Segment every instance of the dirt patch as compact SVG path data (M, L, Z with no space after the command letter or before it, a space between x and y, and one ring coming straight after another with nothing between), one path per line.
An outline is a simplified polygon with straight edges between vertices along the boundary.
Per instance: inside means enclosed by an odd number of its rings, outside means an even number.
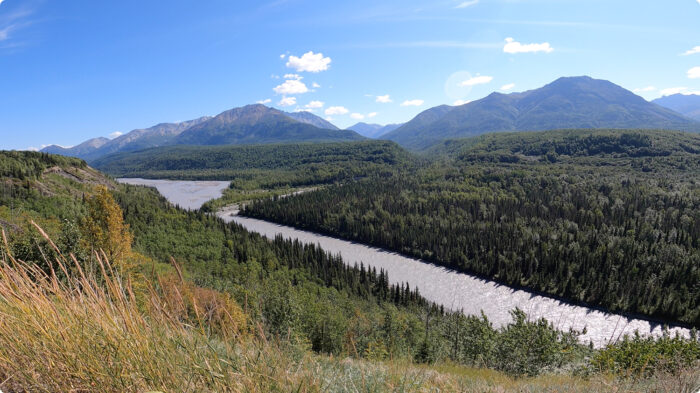
M17 232L21 232L21 228L18 226L7 221L0 219L0 229L4 230L6 234L8 233Z
M87 169L75 168L70 168L66 169L56 166L47 169L43 173L44 175L49 174L54 174L82 184L103 185L112 190L116 188L115 183L94 169L89 167Z

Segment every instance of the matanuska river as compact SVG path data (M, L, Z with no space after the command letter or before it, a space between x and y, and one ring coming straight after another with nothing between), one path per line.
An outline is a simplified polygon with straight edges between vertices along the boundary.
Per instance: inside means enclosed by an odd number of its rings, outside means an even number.
M662 325L640 319L636 319L571 304L522 290L513 288L392 252L265 221L237 215L234 209L218 212L219 217L228 222L235 222L252 232L256 232L271 239L279 235L307 243L318 244L325 250L334 254L340 254L345 262L352 265L361 263L388 272L391 283L407 283L418 290L427 299L452 310L461 310L466 314L480 315L481 311L498 327L511 322L510 311L517 307L526 312L531 319L544 317L559 329L566 330L570 328L587 331L580 339L586 343L590 341L598 348L627 334L632 334L636 331L643 335L662 335ZM165 197L172 202L188 208L197 208L207 200L206 195L211 199L220 197L223 188L220 182L177 181L136 179L118 179L123 183L153 186ZM182 200L195 200L189 196L192 190L196 191L199 206L191 204L184 206ZM680 327L670 327L670 333L688 336L690 330Z

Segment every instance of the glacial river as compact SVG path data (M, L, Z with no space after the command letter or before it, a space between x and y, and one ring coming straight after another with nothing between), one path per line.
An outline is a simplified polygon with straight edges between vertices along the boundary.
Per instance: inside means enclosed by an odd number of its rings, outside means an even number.
M345 262L351 264L360 263L387 271L392 283L407 283L412 287L417 288L425 298L453 310L461 310L465 313L479 315L481 311L498 327L511 321L509 311L519 306L531 319L544 317L561 330L572 328L579 330L586 328L587 333L581 337L583 342L592 341L597 348L637 330L642 335L660 335L663 329L660 325L639 319L632 319L619 315L574 305L495 283L392 252L265 221L239 216L235 209L220 211L219 216L227 222L235 222L253 232L257 232L271 239L279 234L308 243L318 244L325 250L335 254L340 254ZM178 181L133 179L118 179L124 183L155 186L168 200L188 208L196 208L209 199L218 198L226 187L217 182ZM690 330L678 327L671 327L671 334L679 333L687 337Z

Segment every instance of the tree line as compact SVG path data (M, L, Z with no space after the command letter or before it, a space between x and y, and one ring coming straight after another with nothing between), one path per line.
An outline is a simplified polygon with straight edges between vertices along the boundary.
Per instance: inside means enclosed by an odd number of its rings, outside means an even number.
M526 288L581 303L602 307L612 311L634 313L664 320L700 326L700 207L698 155L688 151L691 143L700 146L699 137L683 135L685 147L671 144L671 137L657 133L601 135L567 132L548 134L488 136L477 143L469 141L462 146L449 145L451 155L428 166L418 167L387 178L375 177L364 181L338 185L287 198L257 201L246 208L243 214L362 242L417 257L514 286ZM639 148L674 152L637 157ZM548 152L579 152L552 160L547 157ZM501 160L504 154L519 155L517 161Z

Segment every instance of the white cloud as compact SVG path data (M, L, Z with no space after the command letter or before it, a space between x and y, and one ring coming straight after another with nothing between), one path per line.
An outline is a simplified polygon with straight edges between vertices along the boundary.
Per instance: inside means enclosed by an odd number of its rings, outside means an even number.
M387 95L376 96L376 97L375 101L379 103L391 103L392 101L393 100L389 97L391 96L387 94Z
M475 5L480 1L478 0L468 0L470 1L465 1L457 5L455 8L466 8Z
M33 152L39 151L39 149L35 147L34 147L31 146L26 149L28 151L35 151ZM2 0L0 0L0 5L2 2Z
M540 43L523 44L514 40L512 37L506 38L506 43L503 48L503 52L512 54L521 53L532 53L541 52L550 53L554 50L548 42Z
M425 100L418 99L415 99L411 100L407 100L402 103L401 102L401 106L419 106L423 105L424 101Z
M268 98L269 99L266 99L262 100L256 102L259 104L267 104L271 102L272 100Z
M284 59L286 56L286 54L281 54L280 57L280 59Z
M652 86L648 86L646 87L633 89L633 92L638 93L651 92L656 90L656 87Z
M670 88L662 89L660 92L661 96L665 96L677 94L681 93L688 90L688 88L686 87L672 87L674 88Z
M688 70L687 74L688 78L692 79L696 79L700 78L700 66L696 66L698 67L694 67Z
M284 107L296 105L296 97L283 97L278 104L280 106Z
M109 133L109 138L112 139L116 138L122 135L123 135L123 133L118 131L116 131L110 134Z
M350 112L347 108L340 106L334 106L328 108L324 111L325 115L344 115Z
M453 106L460 106L468 103L472 101L470 100L463 100L459 99L455 101L454 100Z
M300 75L296 74L292 74L290 73L291 74L286 74L282 77L285 79L291 79L300 80L304 78Z
M366 115L368 116L366 117L371 118L375 117L379 114L376 112L372 112Z
M311 101L310 103L305 106L305 108L314 109L322 108L324 106L324 102L320 101Z
M280 85L276 86L273 90L278 94L284 95L301 94L306 93L309 91L306 85L302 82L298 80L290 79Z
M501 86L500 90L503 91L507 91L512 89L516 86L515 85L514 83L509 83L511 84L508 84Z
M358 113L353 113L349 116L353 119L358 120L363 120L365 117L365 115Z
M696 46L691 49L683 53L682 55L690 55L700 53L700 46ZM700 0L698 0L699 1L700 3Z
M488 76L477 76L469 79L465 80L460 83L459 84L460 87L468 87L482 84L486 84L492 81L494 77Z
M8 39L10 31L14 26L13 27L12 25L0 30L0 41L3 41Z
M321 85L315 82L312 83L312 88L320 88L321 86Z
M322 53L314 54L312 50L299 57L290 55L286 66L294 69L299 72L310 72L315 73L327 70L331 62L331 57L324 57Z

